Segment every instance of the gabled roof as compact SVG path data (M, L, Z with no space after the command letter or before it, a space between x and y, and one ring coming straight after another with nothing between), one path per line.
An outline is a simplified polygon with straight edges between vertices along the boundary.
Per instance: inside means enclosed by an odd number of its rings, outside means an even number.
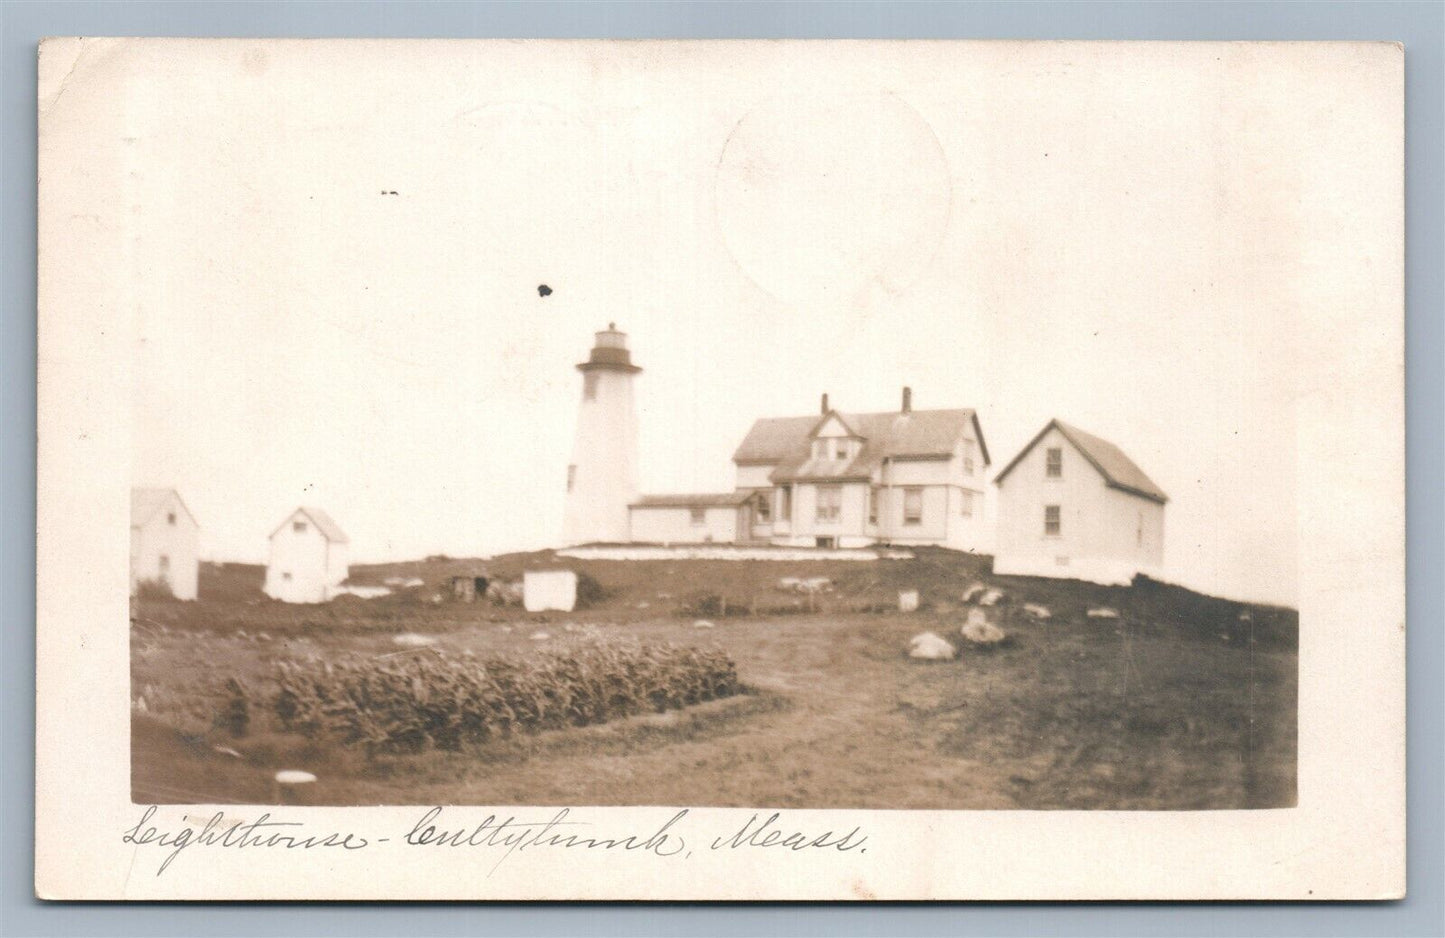
M857 457L848 462L811 458L811 436L827 421L816 416L761 419L755 422L733 456L734 463L769 464L777 466L772 475L775 481L806 478L865 479L886 459L950 459L961 436L971 425L985 466L991 463L975 410L953 409L859 414L832 413L864 442Z
M142 527L149 522L162 507L173 497L176 501L198 527L198 522L175 489L138 487L131 490L131 527Z
M857 439L863 438L850 423L848 418L842 413L835 410L830 410L818 419L809 433L810 438L814 437L832 420L837 420L847 437Z
M726 493L694 493L643 495L629 505L630 508L703 507L734 507L742 505L756 493L750 491L737 491Z
M1116 446L1108 441L1053 418L994 479L999 484L1033 447L1052 429L1056 428L1104 478L1110 486L1164 505L1169 497L1131 460Z
M297 509L287 516L269 536L273 538L289 523L294 519L297 514L303 514L313 523L325 539L333 543L348 544L349 539L332 518L323 510L313 507L302 506Z

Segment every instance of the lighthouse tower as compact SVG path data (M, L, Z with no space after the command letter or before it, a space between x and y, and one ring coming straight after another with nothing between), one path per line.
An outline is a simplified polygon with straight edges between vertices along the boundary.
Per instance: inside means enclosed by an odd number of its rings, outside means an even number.
M567 472L563 539L569 545L592 542L625 542L629 540L629 505L637 496L637 424L633 394L633 376L642 370L631 362L625 334L617 330L615 323L609 323L607 330L596 333L596 343L587 361L576 366L583 376L583 387L572 460Z

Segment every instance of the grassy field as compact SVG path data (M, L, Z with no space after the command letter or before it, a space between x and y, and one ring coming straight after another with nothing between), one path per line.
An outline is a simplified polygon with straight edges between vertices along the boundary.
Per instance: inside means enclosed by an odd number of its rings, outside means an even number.
M528 614L514 607L433 601L451 574L516 578L525 567L558 565L550 554L513 555L485 562L445 559L352 569L357 583L416 576L427 585L374 600L344 598L323 606L287 606L260 597L260 567L205 565L199 602L138 601L132 623L133 697L146 703L133 717L133 798L143 803L262 802L276 798L270 778L280 768L303 768L320 776L306 800L334 804L668 804L821 808L1203 809L1287 806L1295 802L1297 616L1292 610L1243 605L1148 581L1128 588L988 575L988 559L930 549L913 559L868 562L564 561L597 581L606 595L591 607L571 613ZM453 751L373 754L257 724L242 738L212 727L228 677L264 691L278 660L337 660L345 656L443 655L449 659L524 658L593 641L599 637L722 649L736 664L744 694L590 726L511 735ZM988 651L965 646L958 661L920 663L903 655L909 637L929 629L960 645L964 590L977 580L1006 593L994 616L1010 639ZM811 598L777 588L782 577L831 577L834 589ZM401 650L391 639L404 630L437 638L431 649ZM896 611L899 589L919 589L925 605L915 614ZM1054 616L1041 622L1024 613L1023 603L1044 603ZM1088 619L1089 607L1117 608L1119 619ZM694 625L698 608L711 609L712 629Z

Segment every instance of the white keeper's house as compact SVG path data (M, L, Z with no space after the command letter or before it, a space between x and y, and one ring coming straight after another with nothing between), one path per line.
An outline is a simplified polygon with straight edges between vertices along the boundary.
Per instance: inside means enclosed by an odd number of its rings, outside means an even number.
M1137 573L1157 576L1163 564L1164 507L1169 497L1126 455L1112 443L1056 419L1049 422L997 476L997 536L994 572L1003 575L1024 575L1082 579L1109 584L1129 584Z
M756 420L734 455L736 482L733 492L643 496L630 503L630 539L635 542L686 543L712 542L849 548L883 542L904 545L938 545L962 550L985 551L990 539L984 504L989 456L976 413L972 409L912 410L910 389L904 389L898 411L875 413L845 413L831 408L824 394L819 414Z

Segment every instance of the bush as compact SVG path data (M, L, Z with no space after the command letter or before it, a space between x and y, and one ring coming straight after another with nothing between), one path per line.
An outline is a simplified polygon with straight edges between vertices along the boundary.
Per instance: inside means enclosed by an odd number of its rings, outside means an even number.
M578 608L586 608L601 604L607 597L606 591L595 578L584 572L577 572L576 600Z
M435 658L358 658L334 664L323 662L281 662L271 709L284 729L313 737L325 736L346 745L363 745L368 752L452 749L516 732L586 725L648 711L660 712L738 693L740 688L734 663L720 650L607 642L521 661L496 658L480 662Z
M136 596L144 600L171 600L175 598L171 587L166 580L158 578L138 581Z

